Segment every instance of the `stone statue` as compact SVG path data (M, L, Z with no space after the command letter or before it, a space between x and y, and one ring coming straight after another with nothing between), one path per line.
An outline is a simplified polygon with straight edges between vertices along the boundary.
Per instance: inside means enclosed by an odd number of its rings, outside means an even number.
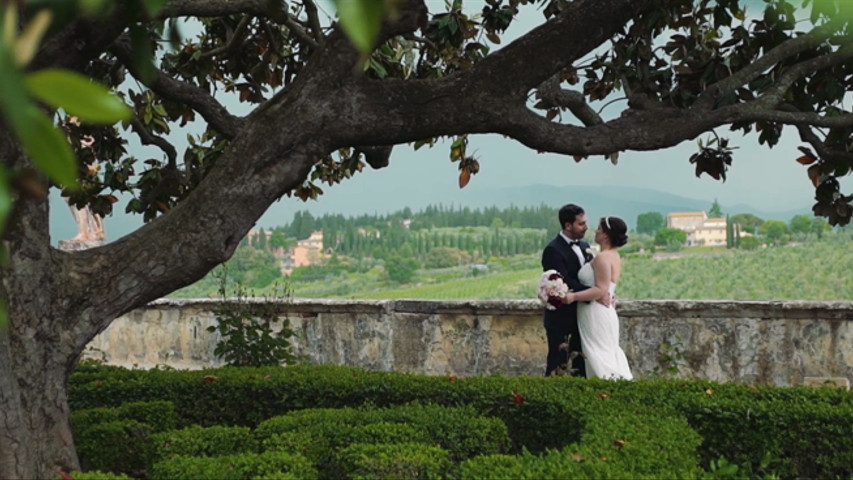
M69 207L78 227L78 234L69 241L72 242L97 242L102 243L105 239L105 234L103 220L101 216L93 212L89 206L86 206L81 209L69 202Z
M78 231L76 235L70 240L63 240L59 242L59 248L67 250L79 250L104 244L105 239L105 234L103 218L97 214L87 205L82 208L78 208L66 198L73 217L77 225ZM86 148L91 148L95 141L93 137L87 135L80 140L81 147ZM76 117L71 117L69 123L79 126L79 122ZM90 169L95 165L89 165Z

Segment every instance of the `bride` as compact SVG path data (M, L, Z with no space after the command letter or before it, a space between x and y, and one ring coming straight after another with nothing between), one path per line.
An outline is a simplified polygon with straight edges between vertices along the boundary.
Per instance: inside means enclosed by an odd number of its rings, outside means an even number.
M615 290L621 274L621 259L617 249L626 244L628 239L626 222L617 217L609 216L601 218L595 234L595 241L600 247L601 251L592 262L586 263L578 273L579 281L591 288L578 292L571 292L566 295L566 302L579 302L577 311L582 349L585 358L587 378L598 377L612 379L633 379L624 351L619 347L619 320L613 305L607 306L595 301L608 292L615 299Z

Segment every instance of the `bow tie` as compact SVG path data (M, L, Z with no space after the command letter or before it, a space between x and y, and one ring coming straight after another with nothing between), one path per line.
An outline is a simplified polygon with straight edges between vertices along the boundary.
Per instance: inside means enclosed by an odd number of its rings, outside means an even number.
M580 246L580 241L578 240L572 240L574 241L569 241L569 246Z

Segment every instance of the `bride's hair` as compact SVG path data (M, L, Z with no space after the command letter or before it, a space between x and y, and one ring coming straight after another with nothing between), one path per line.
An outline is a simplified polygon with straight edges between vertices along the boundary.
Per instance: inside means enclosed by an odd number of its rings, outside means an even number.
M613 216L601 217L599 226L608 237L613 247L620 247L625 245L628 240L627 229L627 225L621 218Z

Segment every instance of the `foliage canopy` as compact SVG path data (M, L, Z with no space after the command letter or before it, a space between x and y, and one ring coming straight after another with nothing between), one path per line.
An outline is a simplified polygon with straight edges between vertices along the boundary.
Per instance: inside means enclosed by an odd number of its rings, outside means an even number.
M10 185L0 197L0 216L9 212L2 238L9 258L0 267L0 289L8 311L7 327L0 331L0 437L0 478L47 478L76 467L66 399L67 375L87 343L116 317L193 282L230 257L241 240L271 204L286 195L307 199L365 169L389 166L395 144L434 145L441 137L451 137L450 160L459 165L459 185L464 188L481 167L468 145L468 134L499 133L538 151L564 154L580 161L600 154L617 163L620 151L659 150L705 135L690 162L701 173L723 181L736 158L723 129L756 135L759 142L772 148L785 130L795 131L804 144L792 158L804 165L816 194L815 212L833 225L848 224L853 208L838 179L851 173L853 112L843 103L853 81L853 3L841 0L814 0L800 10L786 0L770 0L759 15L747 16L739 0L486 0L476 12L460 1L351 0L336 23L314 0L272 1L248 0L9 1L15 12L3 14L0 56L0 160L0 185ZM120 193L130 195L124 211L142 214L148 224L115 242L82 252L64 252L51 248L46 197L49 186L58 186L73 204L109 215ZM120 124L99 123L122 115L123 106L74 122L72 102L57 105L43 85L63 82L63 91L73 90L79 75L115 90L133 114ZM49 11L42 42L25 41L28 62L18 63L9 46ZM509 43L502 39L521 11L540 8L542 22ZM79 182L75 182L68 162L43 162L45 152L65 150L62 133L70 143ZM156 152L143 159L128 154L130 137ZM202 125L202 132L182 129Z

